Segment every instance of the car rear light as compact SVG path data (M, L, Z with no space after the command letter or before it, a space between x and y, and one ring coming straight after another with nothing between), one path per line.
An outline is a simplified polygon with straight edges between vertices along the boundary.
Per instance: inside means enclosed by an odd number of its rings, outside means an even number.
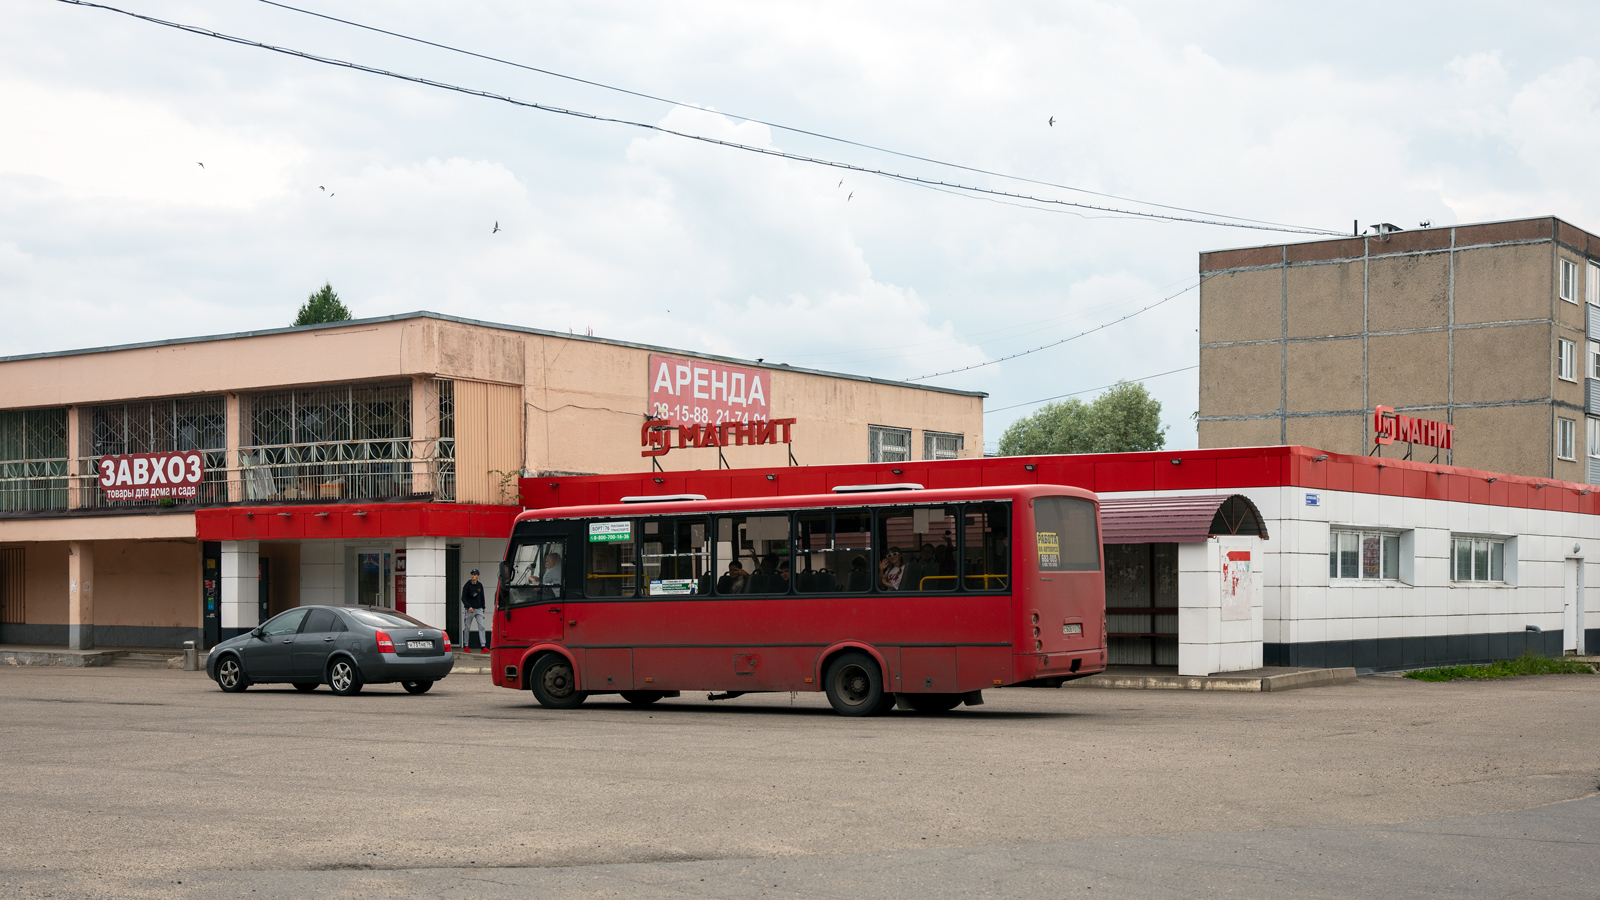
M380 630L376 632L376 640L378 652L394 654L396 651L394 643L392 639L385 631Z
M441 632L443 650L447 653L452 652L452 645L447 633Z

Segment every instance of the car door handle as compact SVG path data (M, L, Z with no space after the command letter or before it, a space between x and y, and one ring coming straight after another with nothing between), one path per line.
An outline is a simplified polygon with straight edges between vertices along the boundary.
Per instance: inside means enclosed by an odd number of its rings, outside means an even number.
M331 642L335 640L335 638L331 636L327 636L322 639L326 642Z
M561 611L561 607L551 607L547 609L549 612L559 614Z
M288 644L293 642L293 638L287 638L289 639L284 639L283 643Z

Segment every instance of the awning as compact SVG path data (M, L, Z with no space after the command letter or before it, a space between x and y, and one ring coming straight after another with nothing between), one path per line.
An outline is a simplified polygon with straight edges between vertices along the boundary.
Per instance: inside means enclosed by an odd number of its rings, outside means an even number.
M1202 542L1215 535L1249 535L1267 539L1269 535L1263 519L1252 501L1242 494L1215 494L1217 495L1102 499L1100 509L1104 544L1140 543L1179 543Z

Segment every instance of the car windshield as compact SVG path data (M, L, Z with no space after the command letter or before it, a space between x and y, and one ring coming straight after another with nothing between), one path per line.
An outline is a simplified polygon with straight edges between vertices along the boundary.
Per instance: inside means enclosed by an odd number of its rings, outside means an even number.
M348 611L350 615L362 623L378 627L430 627L419 621L399 613L362 609Z

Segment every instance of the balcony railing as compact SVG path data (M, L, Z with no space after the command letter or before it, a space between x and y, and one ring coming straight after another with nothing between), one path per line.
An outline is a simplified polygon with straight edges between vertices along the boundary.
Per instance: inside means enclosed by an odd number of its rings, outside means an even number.
M0 512L59 509L67 507L68 491L67 468L69 462L65 459L7 461L0 464Z
M228 475L225 450L199 451L203 455L204 474L195 498L179 500L152 499L132 501L112 501L106 498L95 474L87 474L73 478L78 508L93 509L177 506L210 506L228 503ZM97 474L101 457L85 457L80 460L80 472Z

